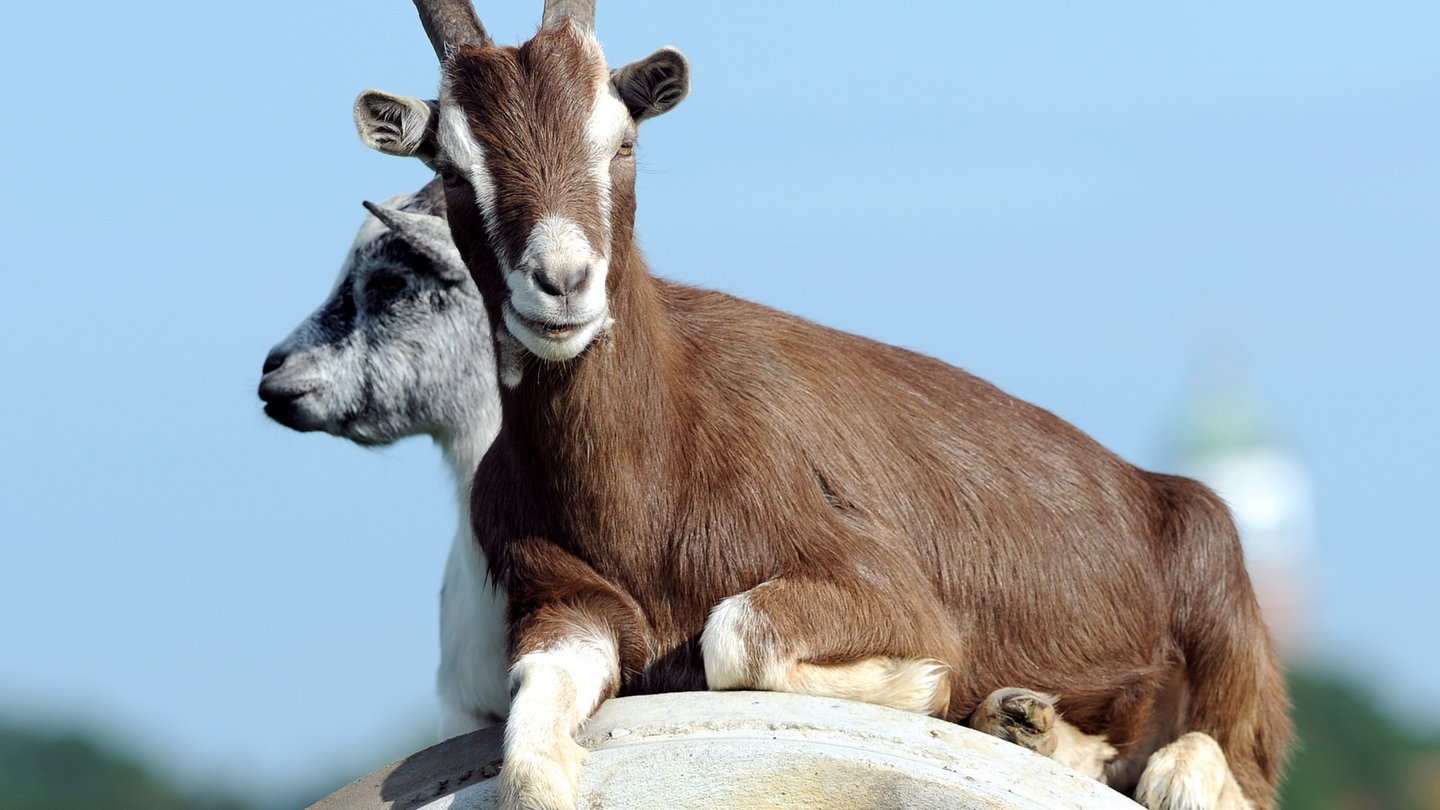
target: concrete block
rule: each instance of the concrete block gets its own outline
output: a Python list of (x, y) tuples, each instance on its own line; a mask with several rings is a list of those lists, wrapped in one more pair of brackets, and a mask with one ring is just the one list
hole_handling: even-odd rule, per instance
[[(861, 810), (872, 808), (955, 808), (959, 810), (1135, 810), (1139, 806), (1093, 780), (1010, 743), (933, 718), (867, 704), (789, 694), (753, 692), (699, 692), (617, 698), (604, 704), (579, 735), (579, 741), (590, 753), (581, 787), (580, 808), (591, 810), (799, 808)], [(490, 810), (495, 807), (494, 777), (500, 768), (502, 730), (494, 727), (442, 743), (380, 769), (314, 805), (317, 810)]]

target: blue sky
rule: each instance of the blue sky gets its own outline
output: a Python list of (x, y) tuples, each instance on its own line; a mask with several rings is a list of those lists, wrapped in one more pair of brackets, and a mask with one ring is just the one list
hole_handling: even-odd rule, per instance
[[(821, 18), (808, 3), (722, 4), (602, 4), (598, 28), (613, 65), (673, 43), (692, 59), (692, 97), (642, 132), (639, 234), (656, 273), (741, 294), (825, 323), (937, 355), (1059, 413), (1138, 464), (1165, 469), (1175, 420), (1211, 354), (1231, 356), (1281, 438), (1309, 465), (1319, 506), (1311, 623), (1317, 657), (1365, 676), (1389, 700), (1435, 725), (1440, 709), (1403, 696), (1440, 693), (1440, 546), (1430, 514), (1440, 445), (1440, 55), (1435, 4), (837, 3)], [(445, 471), (426, 439), (368, 452), (325, 436), (293, 434), (265, 420), (254, 392), (264, 354), (324, 296), (369, 200), (419, 188), (424, 167), (367, 151), (355, 138), (349, 105), (364, 87), (428, 95), (437, 84), (434, 58), (408, 2), (176, 6), (147, 0), (124, 4), (24, 4), (9, 11), (0, 38), (0, 82), (10, 110), (0, 141), (6, 295), (0, 296), (3, 441), (0, 463), (0, 715), (56, 714), (134, 737), (184, 773), (282, 787), (378, 764), (431, 724), (437, 590), (455, 515)], [(532, 34), (540, 5), (481, 10), (495, 38), (514, 43)]]

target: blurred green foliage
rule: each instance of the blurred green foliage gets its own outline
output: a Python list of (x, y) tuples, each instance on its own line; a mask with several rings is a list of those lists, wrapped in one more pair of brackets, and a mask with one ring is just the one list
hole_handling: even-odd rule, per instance
[(0, 810), (83, 810), (87, 808), (108, 808), (118, 810), (250, 810), (252, 805), (239, 799), (217, 795), (195, 795), (182, 790), (165, 777), (143, 764), (137, 757), (81, 732), (48, 732), (8, 725), (0, 727)]
[[(1295, 722), (1299, 741), (1282, 793), (1281, 810), (1440, 810), (1440, 730), (1421, 731), (1390, 715), (1359, 683), (1339, 675), (1299, 670), (1291, 678)], [(171, 777), (145, 764), (137, 753), (80, 732), (50, 732), (0, 723), (0, 810), (141, 810), (261, 810), (302, 807), (344, 784), (340, 782), (304, 797), (240, 797), (218, 789), (181, 788)]]
[(1290, 678), (1294, 719), (1298, 742), (1281, 795), (1281, 810), (1440, 810), (1440, 731), (1425, 733), (1388, 713), (1356, 681), (1334, 674), (1312, 671), (1296, 671)]

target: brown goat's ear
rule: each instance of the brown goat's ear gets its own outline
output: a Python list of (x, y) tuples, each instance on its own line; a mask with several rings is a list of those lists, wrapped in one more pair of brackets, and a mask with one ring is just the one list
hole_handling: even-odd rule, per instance
[(689, 91), (689, 62), (679, 50), (667, 46), (646, 57), (616, 69), (611, 73), (611, 82), (637, 123), (667, 112), (685, 98)]
[(366, 90), (359, 95), (354, 106), (355, 121), (360, 138), (366, 145), (387, 154), (419, 158), (428, 163), (434, 156), (436, 148), (436, 126), (438, 118), (438, 102), (396, 95), (376, 90)]

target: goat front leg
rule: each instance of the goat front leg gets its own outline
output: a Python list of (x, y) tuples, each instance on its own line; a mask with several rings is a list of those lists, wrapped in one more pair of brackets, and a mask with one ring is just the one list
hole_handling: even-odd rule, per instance
[(568, 810), (576, 806), (576, 797), (586, 752), (574, 739), (580, 728), (604, 700), (616, 693), (619, 687), (620, 665), (616, 638), (598, 625), (581, 621), (565, 632), (519, 656), (511, 669), (510, 682), (513, 696), (504, 738), (504, 761), (499, 778), (500, 807), (510, 810)]
[(707, 685), (712, 690), (749, 689), (788, 692), (861, 701), (925, 714), (944, 715), (950, 700), (949, 668), (940, 657), (956, 647), (916, 632), (918, 625), (933, 630), (944, 622), (914, 621), (916, 614), (927, 614), (926, 606), (907, 602), (901, 594), (883, 592), (859, 578), (778, 577), (722, 601), (713, 609), (700, 638)]

